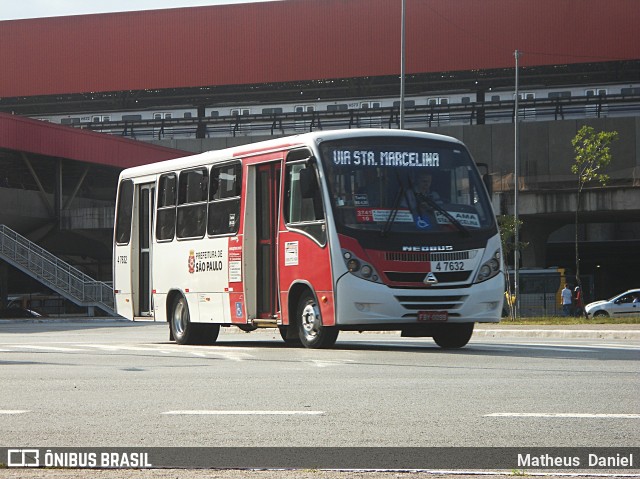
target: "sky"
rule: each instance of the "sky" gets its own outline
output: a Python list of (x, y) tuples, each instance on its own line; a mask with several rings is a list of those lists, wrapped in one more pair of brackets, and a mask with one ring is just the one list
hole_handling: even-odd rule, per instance
[(33, 18), (88, 14), (99, 13), (172, 8), (254, 2), (263, 1), (274, 1), (272, 0), (0, 0), (0, 20), (7, 20)]

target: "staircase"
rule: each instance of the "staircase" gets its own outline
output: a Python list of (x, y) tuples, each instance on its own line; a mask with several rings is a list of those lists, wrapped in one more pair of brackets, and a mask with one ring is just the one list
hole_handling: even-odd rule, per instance
[(4, 225), (0, 225), (0, 258), (15, 267), (22, 271), (69, 300), (80, 306), (89, 308), (91, 316), (95, 306), (110, 315), (115, 315), (113, 288), (104, 282), (97, 281), (37, 245)]

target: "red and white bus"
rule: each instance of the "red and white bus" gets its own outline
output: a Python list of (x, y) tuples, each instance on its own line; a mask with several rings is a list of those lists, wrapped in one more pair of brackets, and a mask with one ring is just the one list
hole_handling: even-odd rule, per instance
[[(341, 331), (399, 330), (407, 337), (432, 337), (440, 347), (457, 348), (468, 344), (475, 322), (498, 322), (501, 316), (504, 286), (500, 237), (485, 184), (464, 144), (452, 137), (400, 130), (365, 129), (315, 132), (191, 156), (123, 170), (119, 182), (113, 252), (115, 301), (118, 314), (133, 320), (141, 317), (169, 323), (171, 336), (178, 344), (215, 343), (221, 326), (236, 326), (247, 331), (262, 327), (279, 328), (283, 340), (313, 348), (331, 347)], [(431, 183), (429, 192), (420, 191), (424, 183)]]

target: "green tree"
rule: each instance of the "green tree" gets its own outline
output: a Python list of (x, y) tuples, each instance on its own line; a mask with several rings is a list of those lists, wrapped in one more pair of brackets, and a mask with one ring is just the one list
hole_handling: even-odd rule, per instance
[[(516, 298), (515, 294), (512, 290), (508, 265), (507, 260), (508, 256), (516, 249), (515, 241), (516, 221), (514, 215), (501, 215), (497, 218), (499, 227), (502, 246), (503, 262), (506, 278), (506, 303), (508, 307), (510, 319), (515, 321), (515, 304)], [(519, 252), (529, 244), (519, 240), (517, 247)], [(517, 225), (519, 229), (522, 225), (522, 220), (518, 220)]]
[(577, 202), (575, 214), (575, 248), (576, 284), (582, 289), (580, 274), (580, 263), (578, 241), (578, 232), (579, 214), (582, 204), (582, 193), (587, 183), (596, 182), (605, 187), (609, 180), (609, 176), (603, 172), (613, 159), (610, 150), (610, 144), (618, 138), (618, 131), (606, 131), (596, 132), (592, 127), (584, 125), (578, 132), (572, 141), (575, 153), (575, 161), (570, 170), (577, 176)]

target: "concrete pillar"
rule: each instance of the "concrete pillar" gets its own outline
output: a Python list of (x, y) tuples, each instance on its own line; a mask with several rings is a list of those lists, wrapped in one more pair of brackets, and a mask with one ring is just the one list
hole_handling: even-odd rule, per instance
[(54, 203), (54, 211), (57, 224), (59, 225), (63, 207), (63, 167), (61, 158), (56, 160), (55, 180)]
[(558, 223), (550, 220), (541, 220), (527, 216), (522, 219), (523, 223), (520, 232), (520, 241), (529, 244), (521, 252), (522, 267), (533, 268), (533, 267), (542, 268), (546, 266), (546, 251), (547, 243), (550, 233), (560, 226)]
[(198, 123), (196, 131), (196, 139), (202, 139), (206, 137), (206, 124), (204, 123), (204, 119), (206, 114), (205, 105), (198, 105), (197, 110)]
[(0, 309), (6, 308), (8, 301), (8, 269), (9, 267), (7, 263), (3, 261), (0, 261)]

